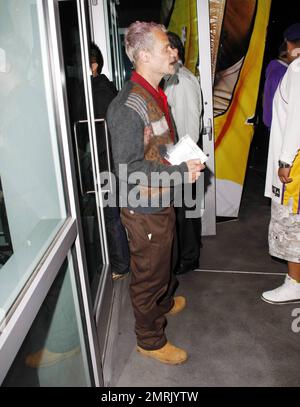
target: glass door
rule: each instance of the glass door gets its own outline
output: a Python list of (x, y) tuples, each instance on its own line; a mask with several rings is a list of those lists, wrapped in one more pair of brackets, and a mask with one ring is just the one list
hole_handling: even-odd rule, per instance
[(86, 1), (57, 0), (57, 28), (60, 32), (62, 54), (62, 71), (64, 75), (66, 101), (69, 113), (69, 129), (72, 139), (73, 160), (76, 168), (77, 190), (79, 198), (80, 212), (88, 274), (89, 289), (92, 301), (93, 312), (98, 334), (99, 346), (103, 360), (105, 353), (106, 341), (112, 302), (112, 283), (103, 204), (103, 193), (100, 179), (102, 171), (110, 170), (110, 162), (108, 150), (108, 140), (105, 119), (95, 119), (93, 103), (89, 54), (91, 41), (90, 39), (89, 14)]
[(80, 377), (76, 385), (88, 386), (93, 383), (90, 362), (90, 349), (88, 345), (87, 322), (81, 301), (81, 289), (77, 284), (78, 268), (82, 266), (73, 253), (78, 237), (76, 218), (73, 214), (68, 176), (70, 169), (62, 146), (65, 142), (56, 111), (58, 104), (54, 78), (51, 42), (49, 35), (49, 16), (47, 6), (53, 3), (39, 0), (15, 1), (0, 0), (0, 214), (0, 234), (1, 240), (0, 259), (0, 382), (4, 385), (72, 385), (75, 372), (80, 371)]

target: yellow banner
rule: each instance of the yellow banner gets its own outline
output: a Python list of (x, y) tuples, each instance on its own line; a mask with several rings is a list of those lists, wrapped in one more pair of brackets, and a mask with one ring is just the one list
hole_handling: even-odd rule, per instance
[(197, 7), (196, 0), (176, 0), (170, 22), (167, 30), (174, 32), (178, 34), (184, 44), (185, 48), (185, 66), (192, 72), (198, 76), (198, 72), (196, 71), (198, 56), (198, 39), (197, 16)]
[[(237, 216), (239, 209), (250, 146), (254, 130), (251, 121), (255, 113), (265, 46), (265, 41), (270, 12), (271, 0), (227, 0), (223, 20), (219, 51), (217, 61), (213, 94), (214, 106), (216, 180), (217, 216)], [(185, 45), (186, 66), (197, 75), (198, 47), (197, 12), (197, 0), (176, 0), (168, 29), (179, 34)], [(217, 53), (213, 47), (218, 47), (220, 33), (219, 29), (225, 6), (224, 1), (210, 0), (212, 57)], [(215, 73), (215, 58), (213, 58), (214, 65), (211, 70)]]
[[(269, 19), (271, 0), (257, 0), (254, 5), (253, 0), (244, 0), (242, 4), (253, 8), (253, 27), (248, 48), (243, 55), (239, 55), (240, 59), (233, 61), (233, 65), (216, 74), (216, 81), (214, 91), (214, 111), (217, 116), (214, 121), (215, 129), (215, 154), (217, 186), (217, 216), (237, 216), (239, 208), (250, 146), (254, 131), (253, 126), (248, 122), (254, 117), (260, 81), (265, 45), (266, 32)], [(230, 17), (236, 18), (237, 8), (229, 16), (228, 26), (230, 24)], [(228, 12), (227, 3), (225, 17)]]

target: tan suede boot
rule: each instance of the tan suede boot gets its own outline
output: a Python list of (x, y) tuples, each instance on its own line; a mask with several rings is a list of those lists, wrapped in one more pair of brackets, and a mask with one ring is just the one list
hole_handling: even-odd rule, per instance
[(174, 365), (181, 364), (185, 362), (187, 360), (188, 356), (186, 351), (177, 347), (173, 345), (169, 342), (167, 342), (163, 347), (157, 350), (146, 350), (142, 348), (139, 346), (137, 346), (137, 351), (141, 353), (143, 355), (157, 360), (163, 363)]
[(57, 353), (49, 351), (46, 347), (40, 350), (35, 353), (27, 355), (26, 360), (25, 358), (25, 363), (28, 367), (35, 368), (39, 368), (51, 366), (77, 354), (80, 352), (80, 347), (78, 346), (69, 351), (61, 353)]
[(174, 298), (174, 304), (170, 311), (164, 315), (166, 315), (166, 316), (178, 314), (180, 312), (186, 307), (186, 301), (185, 297), (181, 296), (177, 296), (175, 297)]

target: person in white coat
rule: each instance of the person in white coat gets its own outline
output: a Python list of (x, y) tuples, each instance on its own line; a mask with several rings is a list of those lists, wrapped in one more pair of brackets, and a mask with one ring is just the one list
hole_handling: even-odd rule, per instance
[(278, 288), (263, 293), (261, 298), (268, 303), (279, 304), (300, 302), (300, 151), (300, 122), (299, 118), (300, 106), (300, 22), (289, 27), (284, 33), (288, 52), (291, 62), (286, 73), (278, 86), (274, 98), (267, 171), (265, 195), (272, 199), (271, 218), (269, 229), (269, 252), (273, 256), (286, 260), (288, 265), (288, 273), (283, 284)]
[[(202, 97), (200, 83), (194, 74), (184, 66), (185, 59), (184, 54), (184, 47), (178, 35), (172, 32), (167, 32), (171, 47), (176, 54), (177, 65), (175, 74), (165, 79), (164, 88), (176, 127), (178, 138), (180, 139), (188, 134), (192, 138), (195, 143), (198, 143), (202, 128)], [(177, 236), (178, 250), (178, 258), (176, 266), (174, 270), (174, 274), (183, 274), (198, 267), (199, 263), (201, 232), (201, 218), (188, 218), (187, 213), (193, 208), (186, 208), (183, 202), (182, 207), (175, 207), (176, 215)]]

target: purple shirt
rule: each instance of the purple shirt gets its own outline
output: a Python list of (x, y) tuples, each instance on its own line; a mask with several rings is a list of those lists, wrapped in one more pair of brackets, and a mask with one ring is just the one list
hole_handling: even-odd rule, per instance
[(281, 79), (284, 75), (287, 69), (288, 65), (284, 62), (277, 59), (273, 59), (268, 65), (266, 71), (266, 78), (264, 87), (263, 100), (263, 121), (265, 125), (269, 128), (271, 127), (272, 115), (272, 110), (273, 98), (276, 90)]

